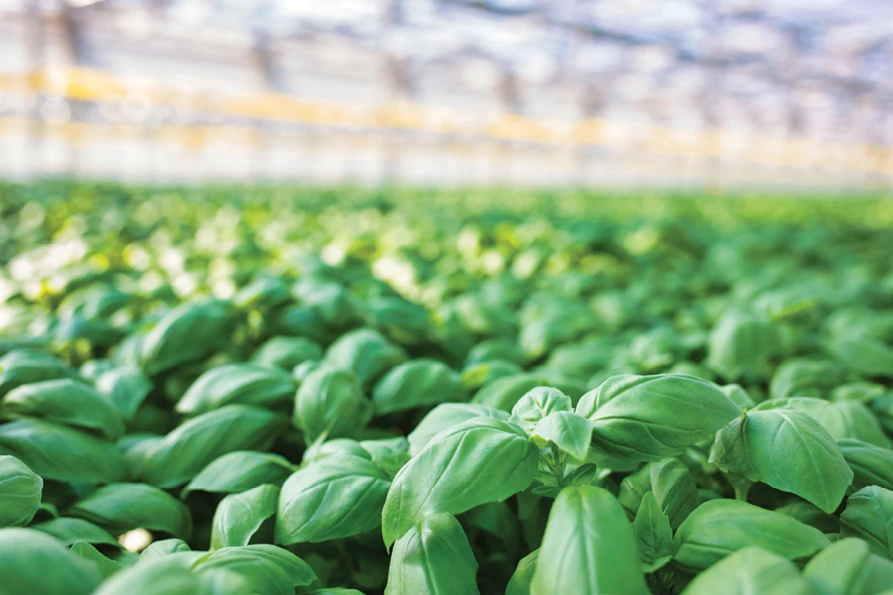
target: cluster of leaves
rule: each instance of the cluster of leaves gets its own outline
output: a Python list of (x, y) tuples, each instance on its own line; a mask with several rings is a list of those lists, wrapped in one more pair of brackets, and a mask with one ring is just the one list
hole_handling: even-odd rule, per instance
[[(588, 219), (540, 209), (522, 216), (498, 210), (458, 211), (449, 203), (416, 203), (323, 193), (296, 206), (293, 194), (273, 190), (250, 196), (182, 190), (152, 192), (113, 187), (42, 186), (2, 189), (5, 206), (0, 252), (0, 573), (13, 593), (356, 594), (748, 593), (866, 595), (893, 590), (893, 296), (893, 231), (844, 219), (827, 226), (809, 221), (807, 202), (760, 226), (701, 217), (689, 222), (667, 211), (634, 221), (600, 203)], [(139, 548), (130, 545), (135, 534), (150, 538)]]

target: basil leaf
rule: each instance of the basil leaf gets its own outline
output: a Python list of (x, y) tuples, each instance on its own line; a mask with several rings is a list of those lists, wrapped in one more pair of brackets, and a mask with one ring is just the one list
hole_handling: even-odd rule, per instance
[(323, 348), (317, 343), (304, 337), (293, 337), (277, 336), (268, 340), (255, 351), (252, 360), (259, 365), (269, 367), (276, 367), (288, 371), (301, 364), (308, 361), (317, 361), (323, 358)]
[(532, 581), (535, 572), (539, 554), (539, 548), (526, 556), (519, 561), (508, 583), (505, 591), (505, 595), (529, 595)]
[(32, 471), (28, 466), (14, 456), (0, 455), (0, 527), (6, 527), (16, 525), (24, 525), (30, 522), (40, 507), (43, 485), (43, 479)]
[(530, 588), (531, 595), (550, 595), (556, 593), (612, 593), (647, 594), (648, 590), (645, 584), (634, 532), (615, 497), (606, 490), (592, 486), (578, 486), (563, 489), (556, 499), (549, 516)]
[(381, 523), (381, 511), (387, 497), (390, 480), (389, 476), (369, 460), (351, 455), (330, 456), (316, 461), (292, 474), (282, 487), (279, 499), (276, 529), (276, 542), (283, 544), (326, 541), (357, 535), (378, 527)]
[(196, 571), (204, 573), (210, 570), (220, 568), (233, 571), (243, 576), (256, 592), (274, 594), (293, 594), (295, 587), (308, 586), (317, 580), (315, 573), (303, 560), (287, 550), (269, 544), (258, 544), (239, 547), (226, 547), (210, 552), (195, 562), (193, 567)]
[(295, 426), (303, 432), (306, 444), (311, 444), (321, 437), (349, 437), (357, 435), (372, 417), (372, 404), (363, 394), (359, 382), (351, 371), (324, 366), (312, 371), (302, 382), (295, 397), (295, 405), (292, 421)]
[(62, 378), (78, 379), (77, 370), (49, 354), (31, 349), (17, 349), (5, 354), (0, 360), (0, 397), (5, 396), (8, 392), (21, 385)]
[(85, 541), (77, 541), (70, 547), (70, 552), (93, 563), (100, 577), (104, 580), (121, 570), (122, 566), (118, 563), (105, 556), (89, 543)]
[(854, 474), (852, 485), (857, 489), (875, 485), (893, 491), (893, 451), (854, 439), (845, 438), (836, 441), (844, 458)]
[(736, 381), (740, 379), (757, 380), (768, 379), (771, 368), (770, 362), (779, 350), (779, 338), (776, 329), (769, 320), (755, 316), (735, 312), (724, 315), (715, 326), (709, 338), (708, 359), (709, 366), (724, 378), (730, 381)]
[(164, 488), (174, 487), (187, 483), (212, 461), (227, 453), (240, 450), (263, 450), (269, 447), (286, 424), (282, 417), (268, 410), (244, 405), (228, 405), (218, 409), (202, 414), (183, 423), (150, 448), (138, 476), (149, 484)]
[(675, 375), (639, 376), (622, 375), (609, 378), (596, 389), (583, 395), (577, 405), (576, 412), (593, 422), (592, 444), (600, 452), (630, 462), (655, 461), (681, 453), (685, 448), (709, 439), (742, 412), (717, 386), (694, 377)]
[(110, 545), (116, 547), (120, 547), (118, 541), (106, 530), (89, 521), (79, 518), (59, 517), (44, 522), (32, 525), (31, 528), (45, 533), (52, 536), (65, 545), (71, 545), (78, 541), (82, 541), (92, 544)]
[(182, 489), (181, 497), (185, 498), (191, 491), (200, 491), (226, 493), (240, 492), (266, 484), (280, 485), (296, 468), (281, 455), (254, 451), (234, 451), (221, 456), (211, 462)]
[(97, 483), (120, 481), (127, 477), (127, 468), (123, 457), (114, 445), (101, 439), (69, 427), (35, 419), (20, 419), (0, 425), (0, 446), (23, 462), (44, 479), (72, 482)]
[(95, 382), (96, 390), (107, 398), (116, 407), (123, 418), (127, 421), (132, 421), (140, 406), (148, 395), (152, 388), (152, 383), (139, 368), (132, 366), (122, 366), (100, 373)]
[(537, 387), (524, 394), (519, 401), (512, 407), (510, 420), (518, 425), (527, 432), (531, 432), (537, 423), (552, 413), (562, 411), (567, 412), (572, 411), (573, 407), (569, 397), (556, 388), (544, 387)]
[(416, 359), (401, 364), (387, 372), (375, 385), (372, 397), (376, 412), (381, 415), (447, 402), (467, 401), (469, 397), (462, 386), (459, 374), (441, 362), (425, 359)]
[(136, 528), (143, 528), (165, 532), (173, 536), (186, 539), (190, 536), (192, 529), (191, 513), (184, 504), (166, 492), (150, 485), (135, 483), (118, 483), (101, 487), (77, 502), (68, 510), (68, 514), (91, 521), (117, 535)]
[(674, 552), (672, 531), (668, 517), (663, 512), (653, 492), (647, 492), (643, 498), (633, 524), (634, 531), (643, 567), (646, 573), (652, 573), (666, 565), (672, 558)]
[(805, 413), (780, 409), (771, 409), (763, 411), (752, 411), (738, 418), (718, 433), (710, 455), (709, 461), (725, 472), (741, 475), (752, 481), (761, 481), (777, 489), (794, 493), (829, 513), (833, 512), (841, 502), (853, 478), (853, 473), (849, 468), (835, 441), (819, 423)]
[(41, 418), (54, 422), (95, 431), (108, 440), (115, 440), (124, 433), (124, 422), (118, 410), (105, 398), (88, 386), (70, 379), (56, 379), (20, 386), (6, 394), (2, 401), (0, 411), (9, 416), (24, 416)]
[(799, 576), (797, 569), (790, 561), (761, 547), (751, 546), (738, 550), (697, 576), (684, 591), (683, 595), (747, 594), (774, 595), (812, 595), (813, 592), (808, 582)]
[(219, 503), (212, 520), (211, 539), (211, 550), (229, 546), (243, 546), (248, 544), (252, 536), (258, 531), (265, 520), (276, 514), (279, 488), (273, 485), (265, 484), (240, 493), (229, 494)]
[(495, 379), (481, 387), (472, 399), (473, 403), (508, 412), (512, 411), (514, 407), (527, 393), (543, 384), (545, 379), (537, 375), (527, 374), (518, 374)]
[(210, 300), (193, 304), (185, 304), (174, 309), (164, 316), (141, 340), (139, 350), (139, 360), (142, 368), (148, 375), (153, 376), (179, 366), (202, 360), (216, 350), (229, 333), (234, 320), (230, 312), (230, 305), (223, 301)]
[(483, 503), (503, 500), (529, 486), (536, 474), (539, 453), (535, 444), (516, 426), (487, 417), (479, 417), (450, 428), (435, 436), (425, 448), (400, 470), (390, 487), (382, 514), (382, 532), (387, 548), (414, 524), (429, 514), (439, 512), (462, 513)]
[(412, 527), (395, 543), (391, 556), (385, 595), (413, 595), (417, 593), (436, 593), (462, 595), (479, 593), (476, 578), (478, 565), (464, 531), (455, 517), (447, 513), (437, 513), (428, 516)]
[(120, 595), (124, 593), (138, 593), (142, 595), (187, 595), (204, 594), (201, 578), (188, 570), (188, 567), (182, 567), (172, 564), (168, 557), (158, 558), (121, 570), (104, 582), (93, 595)]
[(893, 562), (871, 553), (869, 545), (863, 540), (851, 537), (841, 539), (824, 549), (809, 562), (804, 569), (802, 575), (810, 584), (817, 595), (869, 595), (884, 592), (893, 589)]
[(840, 518), (841, 522), (840, 537), (860, 537), (868, 543), (873, 553), (888, 558), (893, 558), (893, 491), (875, 486), (860, 489), (847, 499), (846, 507)]
[(176, 411), (187, 415), (209, 411), (228, 404), (240, 404), (262, 406), (274, 406), (287, 403), (295, 390), (296, 384), (290, 375), (283, 371), (250, 364), (230, 364), (215, 367), (203, 373), (189, 388), (176, 405)]
[(822, 425), (834, 439), (852, 438), (857, 439), (886, 448), (891, 444), (884, 434), (879, 421), (865, 405), (854, 401), (840, 401), (832, 402), (821, 399), (805, 397), (794, 397), (783, 399), (775, 399), (761, 403), (753, 410), (761, 410), (781, 408), (807, 413)]
[(355, 330), (342, 335), (329, 347), (324, 359), (324, 363), (334, 368), (352, 371), (362, 387), (369, 387), (387, 371), (408, 359), (407, 354), (400, 348), (389, 341), (376, 330), (366, 328)]
[(585, 460), (589, 451), (592, 429), (591, 422), (572, 411), (556, 411), (537, 422), (531, 433), (531, 437), (537, 442), (552, 443), (562, 451), (567, 453), (579, 461)]
[(748, 546), (758, 546), (791, 560), (801, 559), (812, 555), (830, 543), (827, 537), (816, 529), (780, 513), (767, 510), (739, 500), (716, 499), (701, 504), (680, 526), (674, 537), (676, 551), (674, 562), (682, 568), (692, 571), (703, 570), (734, 552)]
[(431, 410), (418, 424), (408, 437), (410, 447), (409, 451), (413, 456), (421, 452), (434, 436), (447, 429), (471, 419), (479, 417), (489, 417), (505, 421), (509, 420), (509, 414), (503, 411), (494, 408), (476, 404), (454, 403), (444, 403)]
[(0, 528), (0, 574), (3, 578), (3, 589), (9, 593), (35, 595), (56, 595), (63, 593), (74, 595), (90, 595), (100, 583), (100, 576), (93, 564), (71, 553), (60, 543), (48, 535), (31, 529), (17, 528)]

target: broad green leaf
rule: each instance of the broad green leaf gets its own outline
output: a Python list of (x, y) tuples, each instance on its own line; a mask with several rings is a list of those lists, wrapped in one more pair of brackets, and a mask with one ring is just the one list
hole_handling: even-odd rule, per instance
[(174, 487), (187, 483), (212, 461), (229, 452), (244, 450), (263, 450), (269, 447), (286, 424), (284, 417), (265, 409), (242, 405), (228, 405), (188, 420), (173, 430), (160, 441), (150, 447), (139, 475), (146, 483), (164, 488)]
[(296, 472), (287, 479), (280, 492), (276, 529), (276, 543), (286, 544), (327, 541), (360, 534), (376, 528), (382, 523), (381, 511), (388, 493), (390, 477), (369, 460), (351, 455), (334, 455), (314, 462)]
[(893, 557), (893, 491), (874, 486), (861, 489), (850, 496), (847, 500), (845, 509), (840, 517), (841, 523), (840, 533), (841, 537), (860, 537), (868, 543), (873, 553), (889, 559)]
[(181, 491), (184, 499), (191, 491), (200, 491), (226, 493), (237, 493), (266, 484), (280, 485), (296, 468), (281, 455), (255, 451), (236, 451), (225, 454), (211, 462)]
[(256, 350), (252, 357), (252, 361), (260, 365), (270, 367), (277, 367), (290, 372), (294, 367), (307, 361), (317, 361), (322, 359), (323, 355), (322, 347), (317, 343), (304, 337), (293, 337), (277, 336), (268, 340)]
[(589, 451), (592, 428), (591, 422), (572, 411), (556, 411), (549, 414), (537, 423), (530, 433), (532, 438), (537, 442), (551, 443), (581, 462), (585, 460)]
[(538, 548), (520, 560), (508, 583), (505, 591), (505, 595), (529, 595), (532, 581), (535, 572), (539, 554)]
[(827, 512), (833, 512), (840, 504), (853, 478), (853, 473), (849, 468), (835, 441), (815, 419), (805, 413), (783, 409), (770, 409), (762, 411), (751, 411), (735, 420), (718, 433), (710, 455), (710, 462), (725, 472), (741, 475), (752, 481), (761, 481), (777, 489), (794, 493)]
[(539, 455), (537, 447), (517, 426), (487, 417), (479, 417), (447, 429), (434, 437), (425, 448), (400, 470), (390, 487), (382, 514), (382, 531), (386, 547), (402, 536), (411, 526), (429, 514), (444, 512), (459, 514), (486, 502), (500, 501), (528, 487), (535, 477)]
[(295, 397), (295, 405), (292, 421), (294, 425), (304, 433), (305, 441), (309, 445), (322, 436), (331, 437), (354, 437), (365, 427), (372, 415), (372, 404), (364, 395), (357, 379), (351, 371), (324, 366), (309, 374), (302, 382)]
[(105, 556), (89, 543), (85, 541), (77, 541), (70, 547), (70, 552), (87, 560), (94, 564), (100, 577), (104, 580), (121, 570), (122, 566), (118, 563)]
[(269, 484), (265, 484), (239, 493), (229, 494), (219, 503), (212, 521), (210, 549), (218, 549), (223, 547), (248, 545), (251, 538), (260, 528), (264, 521), (276, 514), (279, 491), (279, 487)]
[(779, 338), (775, 327), (766, 319), (755, 316), (738, 313), (731, 313), (722, 317), (710, 334), (707, 360), (710, 367), (727, 380), (734, 381), (741, 379), (755, 380), (768, 378), (771, 368), (770, 361), (779, 350)]
[(600, 452), (629, 462), (658, 460), (681, 453), (685, 448), (707, 440), (742, 412), (717, 386), (694, 377), (675, 375), (638, 376), (622, 375), (609, 378), (596, 389), (585, 394), (577, 404), (576, 412), (593, 422), (592, 445)]
[(305, 587), (317, 580), (314, 572), (303, 560), (287, 550), (276, 546), (264, 544), (236, 547), (225, 547), (212, 551), (196, 561), (192, 568), (199, 572), (206, 572), (212, 569), (222, 568), (233, 571), (243, 576), (257, 593), (292, 595), (296, 587)]
[(720, 387), (723, 392), (738, 406), (743, 409), (749, 409), (755, 406), (756, 404), (752, 398), (743, 387), (737, 384), (731, 384)]
[(466, 401), (469, 397), (462, 386), (459, 374), (441, 362), (427, 359), (416, 359), (401, 364), (387, 372), (375, 385), (372, 397), (376, 413), (381, 415), (448, 402)]
[(668, 563), (672, 558), (674, 551), (672, 530), (670, 526), (669, 518), (663, 512), (653, 492), (647, 492), (643, 498), (633, 524), (633, 528), (644, 571), (648, 573), (654, 572)]
[(772, 398), (782, 398), (798, 396), (817, 397), (823, 397), (843, 382), (843, 372), (840, 366), (833, 362), (829, 361), (798, 359), (792, 359), (786, 361), (779, 366), (772, 378), (769, 391)]
[(0, 360), (0, 398), (15, 388), (22, 385), (60, 378), (78, 379), (77, 370), (51, 355), (44, 352), (31, 349), (17, 349), (5, 354)]
[(796, 566), (788, 560), (772, 552), (757, 546), (741, 548), (694, 578), (682, 595), (772, 595), (812, 595), (813, 592), (808, 582), (799, 576)]
[(92, 544), (110, 545), (115, 547), (119, 547), (117, 540), (107, 531), (101, 527), (85, 519), (66, 517), (57, 517), (41, 523), (34, 524), (30, 528), (49, 534), (65, 545), (70, 545), (78, 541), (82, 541)]
[(152, 388), (152, 383), (140, 369), (134, 366), (120, 366), (104, 372), (98, 376), (95, 382), (96, 390), (109, 399), (118, 410), (123, 418), (128, 421), (132, 420), (136, 414), (140, 406), (148, 395)]
[(887, 448), (883, 448), (857, 440), (848, 438), (836, 440), (844, 458), (854, 474), (853, 485), (856, 489), (872, 486), (877, 486), (893, 491), (893, 451)]
[(200, 361), (221, 347), (222, 342), (227, 339), (234, 321), (230, 307), (226, 302), (212, 300), (191, 304), (184, 304), (169, 312), (143, 337), (140, 344), (139, 359), (141, 366), (149, 376), (153, 376), (184, 364)]
[(872, 554), (869, 545), (863, 540), (851, 537), (841, 539), (821, 551), (804, 568), (802, 576), (808, 581), (816, 595), (871, 595), (893, 589), (893, 563), (886, 559)]
[(573, 407), (569, 397), (556, 388), (544, 387), (537, 387), (524, 394), (511, 410), (511, 421), (529, 433), (543, 419), (553, 413), (562, 411), (567, 412), (572, 411)]
[(839, 361), (850, 368), (867, 375), (893, 378), (893, 348), (873, 337), (848, 333), (833, 339), (829, 345), (830, 350)]
[(385, 595), (414, 595), (418, 593), (436, 593), (442, 595), (473, 595), (479, 593), (476, 578), (478, 565), (462, 526), (453, 515), (446, 513), (436, 513), (423, 518), (418, 524), (414, 525), (395, 543), (391, 556)]
[(2, 587), (5, 592), (11, 594), (44, 595), (90, 595), (99, 584), (101, 579), (94, 564), (69, 552), (67, 548), (48, 535), (31, 529), (17, 528), (0, 528), (0, 575), (3, 579)]
[(563, 489), (553, 505), (547, 524), (530, 589), (530, 595), (551, 595), (556, 593), (627, 594), (648, 594), (633, 530), (616, 498), (606, 490), (592, 486), (580, 486)]
[(296, 388), (293, 378), (286, 372), (273, 368), (268, 368), (257, 365), (240, 363), (215, 367), (203, 373), (189, 388), (176, 405), (176, 411), (189, 415), (205, 412), (230, 404), (239, 404), (274, 407), (288, 403)]
[(509, 420), (509, 414), (501, 410), (477, 404), (465, 403), (444, 403), (434, 408), (420, 421), (409, 435), (410, 454), (415, 455), (422, 451), (435, 435), (453, 426), (478, 417), (489, 417), (505, 421)]
[(44, 479), (70, 482), (91, 483), (119, 482), (127, 477), (127, 468), (123, 457), (113, 444), (81, 431), (62, 425), (35, 419), (19, 419), (0, 426), (0, 447), (19, 459)]
[(765, 401), (757, 406), (754, 410), (781, 409), (786, 409), (803, 412), (811, 416), (823, 426), (835, 440), (848, 438), (857, 439), (889, 449), (890, 443), (884, 434), (879, 422), (872, 412), (863, 404), (853, 401), (827, 401), (823, 399), (804, 397), (793, 397), (784, 399), (776, 399)]
[(324, 359), (325, 364), (335, 368), (352, 371), (362, 387), (369, 387), (387, 371), (408, 359), (407, 355), (403, 350), (386, 339), (379, 332), (372, 329), (365, 328), (352, 331), (341, 336), (329, 347)]
[(482, 386), (474, 396), (472, 400), (473, 403), (509, 412), (513, 410), (514, 406), (530, 391), (544, 384), (544, 380), (541, 376), (530, 374), (517, 374), (498, 378)]
[(827, 534), (839, 533), (839, 519), (836, 517), (821, 510), (814, 505), (806, 501), (800, 499), (796, 499), (774, 509), (777, 512), (784, 514), (805, 524), (814, 527)]
[(120, 595), (126, 593), (130, 593), (142, 595), (206, 595), (219, 595), (213, 591), (203, 591), (201, 578), (186, 567), (181, 567), (171, 564), (166, 557), (146, 561), (122, 570), (104, 582), (93, 595)]
[(758, 546), (790, 560), (796, 560), (808, 557), (830, 544), (828, 538), (818, 530), (780, 513), (772, 511), (738, 500), (716, 499), (701, 504), (680, 526), (674, 537), (676, 552), (674, 562), (685, 570), (696, 571), (703, 570), (736, 551), (749, 546)]
[(184, 540), (176, 538), (171, 538), (163, 540), (155, 541), (145, 548), (140, 554), (140, 559), (148, 559), (165, 556), (181, 552), (191, 552), (192, 550)]
[(119, 412), (111, 402), (91, 388), (82, 383), (69, 379), (56, 379), (20, 386), (6, 394), (2, 401), (0, 409), (5, 415), (35, 417), (58, 423), (94, 431), (109, 440), (115, 440), (124, 433), (124, 422)]
[(85, 519), (106, 529), (111, 533), (117, 535), (136, 528), (144, 528), (167, 533), (173, 536), (185, 539), (190, 536), (192, 529), (191, 511), (181, 502), (166, 492), (153, 486), (139, 483), (117, 483), (101, 487), (75, 503), (67, 512), (72, 516)]
[(32, 471), (28, 466), (14, 456), (0, 455), (0, 528), (17, 525), (24, 525), (30, 522), (40, 507), (43, 487), (43, 479)]
[(362, 448), (368, 452), (371, 459), (378, 467), (387, 473), (390, 477), (394, 477), (399, 470), (410, 460), (409, 448), (409, 444), (407, 439), (401, 436), (394, 438), (386, 438), (374, 440), (364, 440), (359, 443)]

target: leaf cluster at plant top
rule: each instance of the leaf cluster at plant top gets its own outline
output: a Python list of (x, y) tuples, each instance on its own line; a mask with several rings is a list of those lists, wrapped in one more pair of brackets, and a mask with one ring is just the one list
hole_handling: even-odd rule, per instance
[(208, 594), (667, 594), (867, 595), (893, 592), (893, 227), (893, 204), (879, 199), (752, 200), (711, 197), (595, 196), (563, 194), (286, 189), (161, 189), (48, 183), (0, 188), (0, 592), (32, 595)]

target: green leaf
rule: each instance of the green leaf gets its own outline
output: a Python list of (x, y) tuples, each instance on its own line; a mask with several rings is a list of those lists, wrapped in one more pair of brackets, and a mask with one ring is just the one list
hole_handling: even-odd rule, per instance
[(391, 556), (385, 595), (414, 595), (420, 593), (435, 593), (445, 595), (470, 595), (479, 593), (476, 578), (478, 565), (464, 531), (454, 516), (448, 513), (437, 513), (425, 517), (417, 525), (413, 525), (395, 544)]
[(210, 300), (204, 302), (182, 305), (169, 312), (143, 337), (140, 344), (139, 359), (141, 366), (150, 377), (184, 364), (200, 361), (221, 347), (222, 343), (227, 339), (234, 321), (228, 303), (220, 301)]
[(600, 452), (630, 462), (655, 461), (681, 453), (685, 448), (709, 439), (742, 412), (717, 386), (694, 377), (678, 375), (636, 376), (622, 375), (609, 378), (596, 389), (582, 396), (575, 411), (593, 422), (592, 444)]
[(118, 563), (105, 556), (89, 543), (85, 541), (77, 541), (70, 547), (70, 552), (87, 560), (94, 564), (100, 577), (104, 580), (121, 570), (122, 566)]
[(537, 447), (517, 426), (486, 417), (479, 417), (450, 428), (435, 436), (425, 448), (400, 470), (390, 487), (382, 514), (382, 533), (387, 547), (402, 536), (412, 525), (428, 515), (438, 512), (462, 513), (483, 503), (503, 500), (529, 486), (536, 474), (539, 453)]
[(533, 578), (535, 572), (539, 554), (539, 548), (521, 559), (518, 563), (508, 583), (505, 591), (505, 595), (529, 595)]
[(329, 348), (324, 359), (324, 363), (332, 367), (353, 372), (362, 387), (369, 387), (387, 371), (408, 359), (407, 355), (403, 350), (386, 339), (379, 332), (372, 329), (365, 328), (355, 330), (340, 336)]
[(295, 405), (292, 421), (295, 426), (303, 432), (306, 444), (311, 444), (322, 436), (331, 437), (354, 437), (365, 427), (372, 415), (372, 404), (363, 394), (359, 382), (351, 371), (324, 366), (312, 372), (303, 380), (295, 397)]
[(30, 349), (16, 349), (4, 355), (0, 360), (0, 398), (15, 388), (22, 385), (60, 378), (78, 378), (78, 371), (50, 354)]
[(886, 559), (872, 554), (869, 545), (861, 539), (853, 538), (843, 538), (824, 549), (809, 562), (804, 569), (802, 575), (809, 583), (816, 595), (872, 595), (893, 589), (893, 563)]
[(164, 488), (174, 487), (187, 483), (212, 461), (227, 453), (242, 450), (263, 450), (269, 447), (286, 424), (285, 419), (269, 410), (245, 405), (228, 405), (218, 409), (202, 414), (185, 422), (173, 430), (160, 441), (150, 447), (138, 476), (149, 484)]
[(229, 546), (243, 546), (248, 544), (252, 536), (258, 531), (265, 520), (276, 514), (279, 494), (279, 488), (273, 485), (265, 484), (240, 493), (229, 494), (219, 503), (212, 520), (211, 537), (211, 550)]
[(276, 542), (283, 544), (326, 541), (357, 535), (374, 529), (381, 524), (381, 514), (390, 484), (390, 477), (369, 460), (351, 455), (334, 455), (314, 462), (291, 475), (282, 487), (279, 499), (276, 529)]
[(93, 595), (120, 595), (126, 593), (130, 593), (142, 595), (204, 595), (202, 579), (197, 575), (188, 570), (188, 566), (181, 567), (171, 563), (168, 556), (147, 561), (122, 570), (104, 582)]
[(69, 552), (67, 548), (51, 537), (41, 532), (22, 528), (0, 528), (0, 574), (3, 578), (3, 588), (6, 593), (34, 595), (90, 595), (100, 583), (100, 577), (94, 564)]
[(140, 559), (148, 559), (165, 556), (181, 552), (191, 552), (192, 550), (184, 540), (176, 538), (171, 538), (162, 540), (155, 541), (145, 548), (140, 554)]
[(259, 365), (270, 367), (276, 367), (290, 372), (294, 367), (307, 361), (317, 361), (322, 359), (323, 355), (322, 347), (317, 343), (304, 337), (293, 337), (277, 336), (268, 340), (256, 350), (251, 360)]
[(20, 386), (6, 394), (2, 402), (1, 412), (8, 416), (22, 416), (42, 418), (49, 421), (94, 431), (109, 440), (115, 440), (124, 433), (124, 422), (119, 412), (111, 402), (89, 387), (79, 382), (69, 379), (56, 379)]
[(712, 331), (709, 340), (707, 361), (710, 367), (727, 380), (736, 381), (742, 378), (752, 380), (767, 379), (771, 368), (770, 361), (779, 349), (779, 338), (775, 327), (767, 319), (735, 312), (722, 317)]
[(317, 580), (315, 573), (303, 560), (285, 549), (266, 544), (258, 544), (239, 547), (226, 547), (210, 552), (195, 562), (193, 569), (203, 573), (213, 569), (221, 568), (233, 571), (243, 576), (254, 590), (259, 593), (274, 595), (279, 593), (291, 595), (296, 587), (308, 586)]
[(116, 547), (120, 547), (118, 541), (106, 530), (89, 521), (79, 518), (59, 517), (34, 525), (30, 528), (49, 534), (65, 545), (71, 545), (78, 541), (82, 541), (92, 544), (110, 545)]
[(479, 417), (489, 417), (505, 421), (509, 420), (509, 414), (501, 410), (477, 404), (455, 403), (444, 403), (431, 410), (415, 427), (408, 437), (410, 447), (409, 451), (413, 456), (421, 452), (434, 436), (447, 429), (471, 419)]
[(529, 374), (516, 374), (509, 376), (497, 378), (481, 387), (472, 399), (473, 403), (508, 412), (512, 411), (515, 405), (530, 391), (544, 384), (544, 380), (541, 376)]
[(510, 420), (529, 433), (533, 430), (537, 423), (549, 415), (556, 412), (570, 412), (574, 408), (569, 397), (556, 388), (544, 387), (537, 387), (524, 394), (511, 410)]
[(125, 420), (130, 421), (134, 418), (140, 406), (148, 395), (152, 388), (152, 383), (140, 369), (134, 366), (121, 366), (101, 373), (95, 381), (96, 390), (107, 398), (114, 405)]
[(671, 560), (674, 552), (672, 531), (668, 517), (663, 512), (653, 492), (647, 492), (644, 497), (634, 520), (633, 526), (640, 555), (645, 572), (652, 573), (664, 566)]
[(616, 498), (606, 490), (592, 486), (578, 486), (563, 489), (556, 500), (549, 515), (530, 590), (531, 595), (550, 595), (558, 593), (601, 593), (648, 594), (633, 530)]
[(843, 382), (843, 371), (838, 364), (828, 361), (818, 361), (799, 359), (792, 359), (784, 362), (777, 368), (770, 384), (770, 394), (772, 398), (781, 398), (797, 396), (820, 397), (824, 396)]
[(68, 514), (91, 521), (116, 535), (138, 528), (162, 531), (176, 537), (185, 539), (190, 536), (192, 529), (191, 511), (181, 502), (166, 492), (150, 485), (138, 483), (118, 483), (104, 486), (81, 499), (68, 509)]
[(743, 387), (737, 384), (731, 384), (720, 387), (723, 392), (738, 406), (743, 409), (749, 409), (755, 406), (756, 404), (752, 398)]
[(17, 525), (24, 525), (31, 521), (40, 506), (43, 487), (43, 479), (32, 471), (28, 466), (14, 456), (0, 455), (0, 528)]
[(781, 409), (771, 409), (763, 411), (752, 411), (738, 418), (718, 433), (708, 461), (725, 472), (740, 475), (752, 481), (761, 481), (777, 489), (797, 494), (829, 514), (839, 506), (853, 478), (853, 473), (849, 468), (835, 441), (819, 423), (805, 413)]
[(841, 522), (840, 537), (860, 537), (868, 543), (873, 553), (886, 558), (893, 558), (893, 491), (875, 486), (860, 489), (847, 499), (846, 507), (840, 518)]
[(749, 546), (758, 546), (791, 560), (796, 560), (808, 557), (830, 544), (828, 538), (818, 530), (780, 513), (761, 508), (743, 501), (722, 499), (716, 499), (703, 503), (682, 523), (674, 537), (676, 549), (674, 560), (676, 564), (690, 571), (703, 570), (734, 552)]
[(830, 350), (840, 362), (852, 369), (871, 376), (880, 376), (893, 379), (893, 349), (874, 337), (849, 333), (832, 339), (829, 345)]
[(239, 404), (272, 407), (287, 404), (296, 389), (296, 383), (290, 375), (283, 371), (273, 368), (268, 368), (257, 365), (240, 363), (217, 366), (203, 373), (189, 388), (176, 405), (176, 412), (189, 415), (206, 412), (230, 404)]
[(585, 460), (589, 451), (592, 428), (590, 421), (571, 411), (556, 411), (537, 422), (531, 433), (531, 437), (537, 442), (542, 441), (553, 444), (579, 461)]
[(44, 479), (70, 482), (91, 483), (119, 482), (127, 477), (127, 468), (123, 457), (114, 445), (99, 438), (69, 427), (35, 419), (19, 419), (0, 426), (0, 447), (18, 458)]
[(635, 516), (646, 493), (652, 492), (660, 505), (661, 510), (668, 516), (671, 527), (675, 530), (698, 505), (698, 488), (688, 468), (678, 460), (672, 458), (656, 463), (650, 463), (638, 471), (628, 475), (621, 482), (618, 499), (627, 511), (631, 519)]
[(834, 439), (854, 438), (882, 447), (889, 448), (890, 442), (884, 434), (879, 421), (869, 409), (861, 403), (853, 401), (827, 401), (823, 399), (804, 397), (793, 397), (784, 399), (775, 399), (759, 404), (754, 410), (785, 409), (804, 412), (811, 416), (823, 426)]
[(883, 448), (858, 440), (846, 438), (837, 440), (838, 445), (844, 458), (854, 474), (852, 485), (857, 489), (875, 485), (893, 491), (893, 451), (887, 448)]
[(182, 491), (181, 497), (185, 498), (191, 491), (199, 491), (223, 493), (237, 493), (266, 484), (280, 485), (295, 470), (295, 466), (282, 456), (258, 451), (235, 451), (223, 455), (209, 463)]
[(745, 595), (749, 594), (772, 595), (812, 595), (812, 591), (808, 582), (799, 576), (797, 569), (790, 561), (761, 547), (751, 546), (738, 550), (697, 576), (683, 592), (683, 595)]
[(416, 359), (401, 364), (387, 372), (376, 384), (372, 396), (376, 412), (380, 415), (448, 402), (466, 401), (469, 397), (462, 385), (459, 374), (441, 362), (428, 359)]

